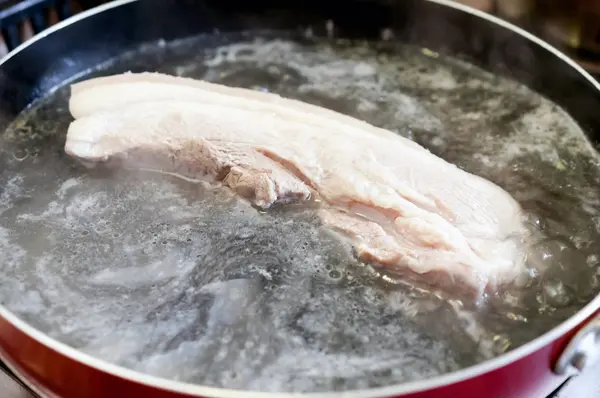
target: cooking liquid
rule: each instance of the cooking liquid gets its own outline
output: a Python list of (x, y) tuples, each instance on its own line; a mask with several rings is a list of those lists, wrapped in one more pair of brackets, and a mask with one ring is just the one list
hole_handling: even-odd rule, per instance
[(593, 248), (600, 247), (600, 175), (596, 153), (574, 121), (557, 106), (523, 86), (453, 59), (411, 46), (385, 44), (387, 51), (379, 51), (382, 44), (327, 40), (292, 40), (266, 35), (205, 36), (172, 43), (155, 43), (100, 66), (85, 77), (131, 71), (152, 70), (278, 93), (346, 113), (415, 140), (443, 158), (501, 185), (521, 203), (537, 236), (529, 258), (539, 267), (525, 287), (511, 287), (477, 307), (386, 278), (355, 260), (350, 251), (322, 228), (311, 206), (291, 205), (261, 213), (226, 190), (150, 173), (84, 169), (62, 152), (70, 116), (67, 105), (69, 89), (64, 87), (23, 113), (4, 135), (0, 157), (0, 299), (4, 306), (43, 332), (86, 353), (135, 370), (175, 380), (215, 386), (265, 391), (342, 391), (419, 380), (470, 366), (530, 341), (575, 313), (600, 291), (600, 258)]

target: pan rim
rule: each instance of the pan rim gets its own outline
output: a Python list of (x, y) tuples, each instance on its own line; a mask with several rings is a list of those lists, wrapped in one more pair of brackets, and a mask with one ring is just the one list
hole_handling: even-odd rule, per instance
[[(65, 357), (105, 373), (153, 388), (194, 396), (237, 398), (242, 394), (249, 398), (290, 398), (302, 396), (308, 398), (370, 398), (422, 392), (462, 382), (507, 366), (551, 344), (588, 319), (600, 308), (600, 291), (593, 300), (568, 319), (530, 342), (507, 353), (476, 365), (429, 379), (375, 388), (337, 392), (298, 393), (247, 391), (213, 387), (170, 380), (128, 369), (97, 358), (78, 350), (50, 337), (34, 328), (0, 305), (0, 316), (25, 335)], [(577, 63), (555, 47), (534, 35), (515, 25), (487, 13), (450, 0), (424, 0), (428, 2), (452, 8), (467, 13), (514, 32), (548, 51), (564, 62), (600, 91), (600, 84)], [(31, 38), (0, 59), (0, 67), (17, 54), (41, 39), (67, 26), (113, 8), (139, 1), (140, 0), (114, 0), (78, 14), (54, 25)]]

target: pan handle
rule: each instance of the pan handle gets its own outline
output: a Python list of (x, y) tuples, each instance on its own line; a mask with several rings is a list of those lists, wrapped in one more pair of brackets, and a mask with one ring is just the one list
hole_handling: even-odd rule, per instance
[(576, 374), (581, 372), (585, 369), (589, 368), (598, 361), (600, 361), (600, 315), (597, 315), (594, 319), (576, 333), (559, 357), (553, 369), (554, 373), (562, 376)]

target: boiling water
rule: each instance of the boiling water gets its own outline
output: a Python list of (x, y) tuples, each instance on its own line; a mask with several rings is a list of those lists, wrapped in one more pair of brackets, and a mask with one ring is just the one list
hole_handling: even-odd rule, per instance
[(355, 389), (417, 380), (463, 368), (523, 344), (561, 322), (588, 302), (600, 288), (600, 259), (593, 250), (600, 242), (600, 209), (598, 160), (579, 128), (561, 109), (524, 87), (458, 61), (410, 47), (398, 46), (393, 54), (378, 52), (376, 44), (363, 43), (275, 40), (265, 35), (262, 40), (245, 37), (203, 37), (170, 44), (151, 45), (99, 67), (92, 75), (145, 70), (153, 70), (275, 92), (350, 114), (418, 141), (442, 157), (507, 189), (527, 210), (540, 238), (531, 255), (547, 269), (530, 280), (526, 289), (512, 289), (490, 299), (479, 309), (408, 286), (383, 283), (371, 269), (358, 263), (347, 250), (321, 226), (311, 207), (291, 206), (261, 213), (226, 191), (193, 184), (170, 177), (149, 174), (84, 170), (62, 153), (66, 130), (71, 119), (67, 107), (68, 90), (63, 88), (23, 114), (5, 134), (0, 157), (0, 299), (7, 308), (50, 336), (92, 355), (149, 374), (193, 383), (266, 391), (315, 391)]

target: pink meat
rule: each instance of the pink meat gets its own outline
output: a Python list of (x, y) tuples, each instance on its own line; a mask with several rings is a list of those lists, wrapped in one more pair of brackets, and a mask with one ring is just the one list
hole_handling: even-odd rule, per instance
[(356, 119), (319, 107), (270, 94), (160, 74), (142, 73), (96, 78), (72, 86), (70, 109), (76, 120), (69, 127), (65, 149), (68, 154), (89, 164), (103, 162), (176, 174), (189, 179), (219, 182), (261, 207), (268, 208), (274, 203), (318, 198), (323, 204), (320, 211), (323, 222), (353, 245), (359, 257), (398, 275), (454, 290), (458, 288), (475, 296), (514, 280), (523, 270), (524, 257), (521, 241), (525, 230), (519, 205), (509, 194), (489, 181), (468, 173), (434, 155), (414, 142)]

